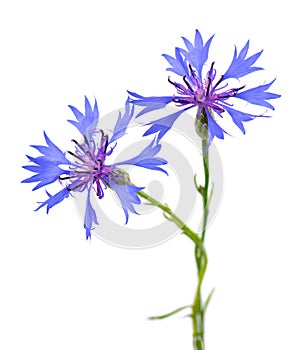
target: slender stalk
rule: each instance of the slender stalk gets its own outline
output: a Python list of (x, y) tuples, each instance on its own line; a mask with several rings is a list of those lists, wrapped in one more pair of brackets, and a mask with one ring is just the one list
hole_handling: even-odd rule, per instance
[(203, 216), (202, 237), (202, 241), (204, 241), (205, 237), (207, 223), (208, 215), (208, 204), (209, 177), (209, 154), (208, 143), (208, 139), (203, 139), (202, 142), (203, 159), (204, 175), (204, 184), (202, 192), (203, 202)]
[(167, 214), (166, 217), (169, 220), (175, 223), (177, 227), (179, 227), (182, 231), (187, 236), (197, 245), (199, 246), (202, 251), (204, 251), (204, 246), (203, 248), (202, 242), (198, 234), (192, 230), (176, 215), (173, 212), (167, 205), (161, 203), (143, 191), (140, 191), (136, 193), (141, 197), (145, 199), (153, 205), (163, 210), (163, 212)]
[(203, 281), (207, 266), (207, 256), (204, 252), (200, 252), (200, 256), (198, 260), (198, 283), (194, 301), (192, 307), (192, 311), (193, 333), (193, 344), (195, 350), (204, 350), (204, 316), (205, 306), (202, 301), (201, 292), (202, 283)]
[[(207, 265), (207, 255), (200, 235), (192, 230), (177, 216), (176, 216), (168, 206), (159, 202), (155, 199), (143, 191), (139, 191), (137, 194), (141, 197), (145, 199), (151, 204), (155, 206), (160, 208), (164, 212), (167, 219), (173, 222), (181, 229), (184, 234), (194, 242), (195, 246), (195, 257), (198, 268), (198, 282), (197, 291), (195, 297), (194, 302), (191, 306), (192, 312), (191, 316), (193, 321), (193, 344), (195, 350), (204, 350), (204, 342), (203, 338), (204, 332), (204, 312), (205, 308), (202, 303), (201, 296), (201, 288)], [(172, 312), (162, 316), (153, 317), (150, 319), (160, 319), (168, 317), (178, 312), (184, 308), (182, 307)]]
[[(193, 344), (195, 350), (204, 350), (204, 316), (206, 305), (203, 305), (202, 297), (201, 292), (202, 283), (206, 272), (208, 260), (206, 254), (204, 254), (199, 250), (199, 246), (196, 245), (194, 254), (197, 268), (198, 278), (197, 288), (192, 308), (193, 334)], [(209, 160), (208, 137), (204, 137), (202, 140), (202, 144), (204, 176), (204, 185), (197, 188), (202, 197), (203, 205), (203, 217), (201, 237), (202, 242), (204, 242), (206, 232), (208, 216), (209, 210), (208, 211), (209, 202), (210, 198), (208, 193), (209, 191), (209, 180), (210, 176), (209, 169)]]
[[(161, 203), (156, 200), (143, 191), (139, 191), (138, 195), (145, 199), (153, 205), (160, 208), (164, 213), (165, 217), (176, 224), (182, 231), (189, 238), (194, 242), (195, 247), (194, 252), (197, 269), (197, 278), (198, 276), (197, 288), (194, 300), (191, 306), (192, 311), (191, 318), (192, 316), (193, 334), (193, 344), (194, 350), (205, 350), (204, 339), (204, 314), (212, 293), (208, 297), (205, 303), (203, 303), (201, 290), (208, 263), (207, 255), (203, 243), (205, 239), (209, 209), (208, 208), (211, 195), (209, 197), (209, 181), (210, 177), (209, 166), (209, 159), (208, 138), (204, 137), (202, 140), (203, 164), (204, 172), (204, 186), (196, 186), (199, 193), (201, 194), (203, 203), (203, 213), (202, 230), (200, 235), (192, 230), (177, 216), (176, 216), (168, 206)], [(179, 308), (172, 312), (165, 315), (151, 318), (152, 319), (160, 319), (168, 317), (182, 310), (184, 308)]]

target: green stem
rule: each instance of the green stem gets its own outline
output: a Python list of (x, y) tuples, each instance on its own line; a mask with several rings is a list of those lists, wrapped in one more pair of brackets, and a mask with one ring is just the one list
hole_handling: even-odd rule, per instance
[[(206, 251), (204, 247), (203, 242), (199, 234), (190, 229), (178, 216), (176, 216), (168, 206), (159, 202), (155, 199), (143, 191), (139, 191), (137, 194), (141, 197), (145, 199), (151, 204), (155, 206), (160, 208), (164, 212), (167, 219), (173, 222), (181, 229), (184, 234), (194, 242), (195, 246), (195, 257), (198, 268), (198, 285), (196, 294), (194, 302), (192, 306), (191, 305), (192, 312), (191, 316), (193, 321), (193, 339), (194, 349), (199, 350), (203, 350), (204, 348), (203, 342), (204, 326), (204, 308), (202, 304), (201, 295), (201, 288), (203, 279), (206, 271), (207, 263), (207, 256)], [(159, 319), (168, 317), (176, 312), (174, 312), (164, 315), (164, 317), (155, 317), (151, 319)], [(177, 312), (182, 309), (181, 307)]]
[[(205, 304), (203, 304), (201, 292), (202, 283), (206, 272), (208, 260), (207, 259), (207, 255), (200, 251), (199, 246), (196, 244), (194, 253), (197, 268), (198, 278), (197, 288), (192, 308), (193, 334), (193, 345), (195, 350), (204, 350), (204, 318), (205, 310), (209, 302), (209, 298), (207, 299)], [(195, 179), (195, 185), (199, 193), (201, 194), (203, 203), (203, 213), (201, 239), (204, 243), (206, 232), (211, 194), (209, 195), (209, 181), (210, 177), (209, 168), (209, 158), (208, 135), (203, 135), (202, 140), (203, 167), (204, 169), (204, 186), (198, 186)], [(205, 113), (203, 113), (202, 122), (207, 126), (207, 118)]]
[(198, 250), (200, 249), (196, 249), (198, 252), (198, 258), (196, 258), (198, 262), (198, 282), (197, 289), (193, 305), (192, 306), (192, 310), (193, 332), (193, 341), (194, 349), (199, 350), (204, 350), (204, 317), (205, 305), (203, 305), (201, 295), (201, 289), (207, 266), (208, 261), (206, 253)]
[(204, 241), (205, 237), (207, 223), (208, 215), (208, 200), (209, 180), (209, 154), (208, 143), (208, 139), (203, 139), (202, 142), (203, 159), (204, 175), (204, 184), (202, 192), (203, 202), (203, 216), (202, 237), (202, 241)]
[[(181, 229), (184, 234), (194, 242), (195, 248), (194, 252), (198, 278), (197, 288), (193, 304), (190, 306), (192, 310), (192, 314), (191, 314), (193, 326), (193, 342), (194, 350), (204, 350), (204, 315), (213, 292), (210, 293), (205, 302), (203, 302), (201, 293), (202, 285), (206, 271), (208, 262), (206, 251), (204, 247), (204, 243), (207, 225), (209, 210), (209, 203), (211, 198), (212, 190), (209, 196), (209, 182), (210, 178), (209, 163), (208, 129), (208, 124), (206, 112), (204, 110), (201, 117), (197, 117), (195, 126), (197, 134), (201, 136), (202, 140), (203, 167), (204, 169), (204, 186), (198, 185), (196, 184), (196, 176), (194, 180), (197, 191), (201, 194), (203, 203), (203, 209), (202, 230), (200, 235), (192, 230), (166, 205), (161, 203), (146, 193), (142, 191), (137, 192), (138, 195), (148, 201), (150, 204), (160, 208), (163, 212), (166, 219), (173, 222)], [(184, 306), (164, 315), (151, 317), (150, 319), (161, 319), (169, 317), (188, 307), (189, 306)]]
[(199, 246), (202, 251), (204, 251), (204, 248), (201, 239), (197, 233), (192, 230), (176, 215), (173, 212), (168, 206), (159, 202), (155, 199), (146, 193), (142, 191), (140, 191), (136, 193), (141, 197), (145, 199), (153, 205), (160, 208), (163, 212), (167, 214), (166, 217), (169, 220), (175, 223), (177, 227), (179, 227), (185, 235), (189, 237), (195, 244)]
[[(199, 350), (204, 350), (204, 308), (202, 300), (201, 290), (202, 284), (205, 274), (207, 267), (207, 255), (200, 251), (199, 247), (196, 244), (195, 249), (195, 257), (198, 275), (198, 281), (197, 288), (194, 301), (192, 308), (193, 330), (193, 341), (194, 349)], [(208, 195), (209, 185), (209, 159), (208, 138), (203, 138), (202, 141), (203, 163), (204, 173), (204, 186), (199, 186), (199, 192), (202, 196), (203, 204), (203, 218), (201, 238), (202, 242), (204, 242), (207, 224), (208, 214), (208, 209), (209, 199)]]
[[(202, 301), (201, 292), (202, 283), (206, 272), (208, 260), (205, 248), (203, 243), (205, 238), (208, 216), (208, 207), (210, 198), (208, 194), (209, 190), (209, 160), (208, 139), (202, 139), (203, 156), (204, 178), (204, 186), (198, 186), (198, 192), (202, 195), (203, 205), (203, 219), (201, 236), (192, 230), (176, 215), (173, 212), (167, 205), (161, 203), (143, 191), (138, 192), (139, 196), (145, 199), (153, 205), (160, 208), (164, 213), (165, 217), (176, 224), (182, 231), (186, 235), (195, 243), (195, 258), (198, 274), (198, 283), (194, 301), (191, 307), (192, 308), (193, 336), (193, 345), (195, 350), (204, 350), (204, 313), (209, 300), (204, 305)], [(176, 312), (172, 312), (161, 317), (156, 317), (152, 319), (158, 319), (168, 317)], [(177, 312), (182, 309), (181, 307)]]

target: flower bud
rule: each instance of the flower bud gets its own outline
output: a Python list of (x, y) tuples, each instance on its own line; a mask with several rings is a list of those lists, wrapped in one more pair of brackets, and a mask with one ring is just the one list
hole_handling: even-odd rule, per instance
[(196, 116), (195, 123), (195, 129), (198, 136), (203, 140), (209, 139), (208, 138), (208, 128), (207, 124), (202, 121), (201, 118), (197, 117)]

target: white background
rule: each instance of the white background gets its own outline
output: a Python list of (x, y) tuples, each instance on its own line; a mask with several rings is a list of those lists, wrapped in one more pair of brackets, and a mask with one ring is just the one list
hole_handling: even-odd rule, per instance
[(225, 178), (224, 196), (220, 212), (208, 232), (207, 247), (210, 261), (205, 290), (217, 287), (206, 318), (206, 341), (208, 350), (222, 349), (229, 350), (296, 349), (295, 328), (296, 324), (295, 279), (296, 258), (295, 249), (295, 129), (294, 100), (295, 64), (294, 19), (291, 1), (252, 1), (239, 2), (232, 0), (201, 2), (189, 0), (183, 3), (179, 1), (71, 1), (3, 1), (0, 8), (1, 62), (0, 68), (1, 154), (1, 181), (2, 193), (0, 259), (0, 348), (5, 350), (94, 349), (191, 349), (191, 324), (189, 319), (177, 316), (160, 322), (146, 321), (148, 316), (167, 312), (192, 301), (196, 281), (192, 245), (181, 235), (165, 244), (152, 249), (132, 251), (113, 247), (95, 238), (90, 243), (85, 241), (82, 224), (71, 204), (66, 201), (48, 215), (43, 212), (34, 212), (36, 201), (44, 198), (44, 192), (32, 193), (30, 185), (20, 184), (21, 180), (29, 175), (20, 167), (25, 164), (30, 144), (41, 144), (43, 129), (60, 145), (71, 138), (71, 128), (65, 122), (71, 115), (67, 105), (83, 106), (83, 96), (97, 97), (101, 115), (124, 105), (126, 88), (144, 94), (166, 95), (172, 89), (167, 83), (166, 65), (161, 53), (173, 54), (173, 48), (181, 43), (181, 35), (192, 39), (197, 27), (205, 38), (217, 33), (213, 45), (223, 60), (230, 61), (235, 43), (240, 47), (251, 38), (251, 54), (265, 48), (260, 63), (267, 71), (263, 82), (278, 77), (272, 91), (283, 95), (274, 104), (276, 108), (271, 119), (258, 119), (246, 125), (247, 133), (217, 142), (222, 160)]

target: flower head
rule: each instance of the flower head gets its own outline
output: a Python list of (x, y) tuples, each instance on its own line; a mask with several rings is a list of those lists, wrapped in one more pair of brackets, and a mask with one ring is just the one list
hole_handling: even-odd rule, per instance
[[(140, 199), (136, 193), (144, 188), (131, 184), (128, 174), (120, 168), (121, 165), (130, 164), (167, 173), (160, 167), (168, 162), (156, 156), (161, 146), (153, 140), (143, 151), (134, 158), (112, 164), (108, 162), (108, 158), (113, 152), (117, 145), (116, 141), (125, 134), (130, 121), (134, 113), (134, 107), (127, 101), (124, 114), (120, 113), (114, 127), (113, 131), (110, 136), (102, 130), (96, 129), (99, 119), (98, 107), (96, 100), (93, 109), (87, 97), (85, 100), (85, 110), (84, 114), (74, 107), (69, 105), (77, 121), (69, 120), (69, 122), (77, 128), (82, 136), (82, 141), (72, 140), (75, 150), (64, 153), (54, 144), (44, 131), (46, 146), (31, 146), (39, 151), (41, 155), (37, 157), (26, 156), (35, 165), (27, 165), (22, 167), (36, 174), (22, 181), (26, 183), (38, 183), (33, 189), (34, 190), (58, 181), (62, 185), (62, 189), (53, 195), (46, 191), (48, 199), (41, 203), (36, 210), (46, 206), (47, 211), (73, 193), (87, 191), (84, 224), (87, 240), (91, 235), (91, 231), (98, 222), (97, 217), (90, 200), (90, 193), (93, 188), (98, 198), (102, 200), (105, 191), (109, 188), (116, 192), (119, 199), (126, 218), (126, 223), (128, 222), (129, 212), (136, 213), (134, 204), (140, 204)], [(67, 158), (66, 153), (71, 159)]]
[[(170, 103), (174, 103), (181, 110), (157, 120), (147, 123), (152, 126), (144, 135), (158, 133), (158, 140), (170, 129), (177, 118), (184, 112), (192, 108), (196, 108), (196, 125), (200, 125), (207, 130), (207, 136), (209, 145), (215, 136), (223, 140), (225, 132), (217, 121), (227, 113), (243, 133), (245, 133), (243, 122), (249, 121), (263, 114), (258, 115), (237, 110), (233, 105), (236, 99), (241, 99), (251, 104), (261, 106), (270, 109), (275, 109), (267, 100), (278, 98), (280, 95), (268, 92), (269, 87), (273, 84), (274, 80), (269, 83), (252, 88), (247, 89), (247, 85), (239, 82), (238, 79), (263, 68), (254, 66), (262, 51), (248, 57), (249, 40), (239, 53), (235, 49), (232, 61), (224, 74), (218, 76), (215, 66), (215, 62), (211, 62), (205, 73), (205, 66), (208, 59), (208, 55), (213, 36), (204, 44), (200, 33), (197, 29), (194, 42), (193, 44), (187, 38), (182, 38), (187, 49), (175, 48), (175, 57), (164, 54), (163, 56), (171, 66), (166, 69), (181, 77), (178, 82), (169, 76), (168, 81), (175, 87), (175, 93), (170, 96), (159, 96), (144, 97), (133, 92), (129, 92), (133, 104), (144, 107), (137, 116), (160, 109)], [(228, 80), (233, 78), (238, 80), (233, 86), (229, 85), (234, 82)]]

